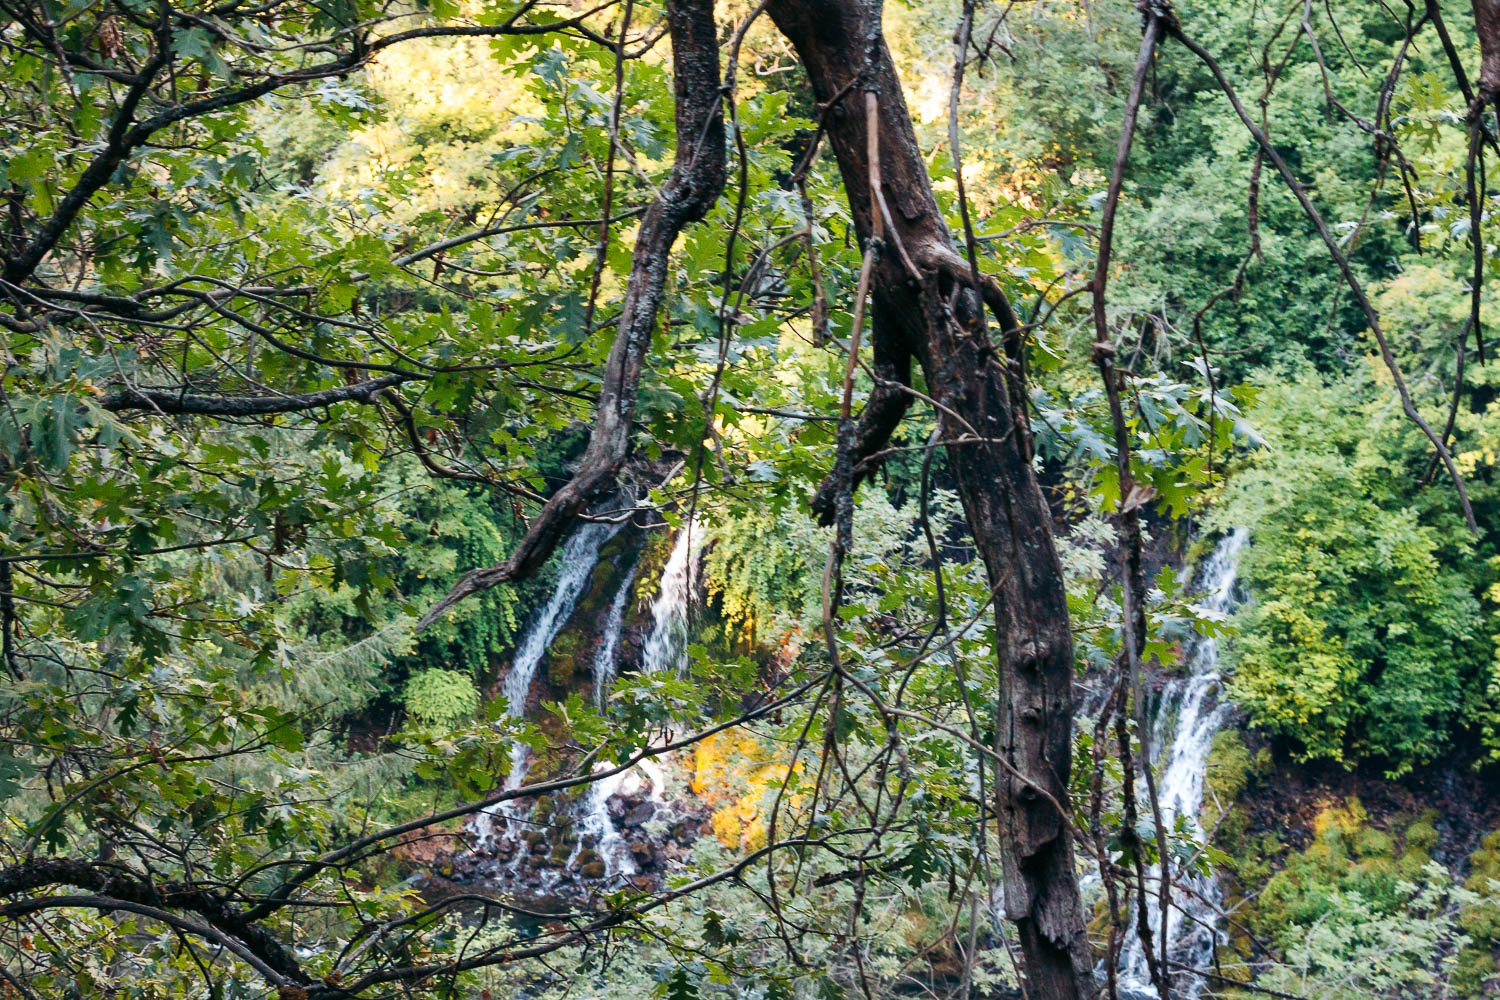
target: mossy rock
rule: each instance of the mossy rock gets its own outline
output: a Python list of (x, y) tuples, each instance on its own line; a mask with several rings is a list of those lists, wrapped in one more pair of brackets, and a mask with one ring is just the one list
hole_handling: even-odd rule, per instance
[(1395, 840), (1388, 834), (1376, 828), (1366, 826), (1355, 832), (1351, 840), (1352, 853), (1360, 858), (1395, 858)]
[(618, 585), (619, 569), (613, 561), (601, 557), (591, 576), (589, 588), (579, 599), (574, 614), (575, 621), (592, 621), (601, 617), (606, 611), (611, 603)]
[(1211, 825), (1215, 845), (1231, 855), (1239, 854), (1250, 825), (1250, 816), (1247, 810), (1239, 806), (1232, 806), (1216, 817), (1207, 815), (1211, 807), (1205, 804), (1205, 816)]
[(600, 861), (594, 861), (582, 866), (580, 873), (583, 878), (593, 880), (602, 879), (606, 873), (606, 867), (604, 863)]
[(657, 596), (661, 576), (672, 549), (674, 540), (674, 532), (663, 529), (649, 532), (643, 547), (633, 587), (633, 600), (641, 606), (647, 606)]
[(1231, 855), (1241, 853), (1243, 840), (1250, 825), (1249, 812), (1236, 804), (1271, 769), (1268, 750), (1252, 756), (1238, 729), (1224, 729), (1216, 734), (1208, 757), (1205, 781), (1206, 791), (1201, 817), (1204, 828), (1214, 831), (1214, 843)]
[(1439, 835), (1429, 815), (1413, 824), (1406, 830), (1405, 837), (1406, 852), (1411, 853), (1416, 852), (1426, 859), (1430, 859), (1432, 852), (1437, 848), (1439, 841)]
[(573, 686), (577, 672), (577, 665), (587, 643), (587, 637), (581, 630), (569, 628), (560, 633), (553, 642), (547, 657), (546, 668), (547, 681), (555, 688), (566, 690)]
[[(1206, 785), (1213, 793), (1206, 801), (1204, 810), (1212, 810), (1214, 798), (1225, 811), (1259, 780), (1269, 773), (1272, 764), (1269, 750), (1263, 749), (1253, 755), (1246, 745), (1240, 732), (1235, 729), (1223, 729), (1215, 735), (1207, 763)], [(1206, 815), (1206, 821), (1211, 822), (1215, 817)]]
[(1479, 847), (1470, 856), (1470, 876), (1465, 887), (1481, 892), (1487, 892), (1489, 880), (1500, 880), (1500, 830), (1495, 830), (1484, 835), (1481, 839)]

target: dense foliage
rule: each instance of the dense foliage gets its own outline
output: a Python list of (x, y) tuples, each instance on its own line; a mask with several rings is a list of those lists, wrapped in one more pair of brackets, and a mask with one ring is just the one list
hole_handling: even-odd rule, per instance
[[(567, 549), (417, 625), (470, 570), (506, 564), (582, 464), (650, 208), (669, 183), (678, 136), (667, 5), (73, 2), (0, 2), (0, 328), (0, 670), (0, 989), (6, 997), (503, 995), (836, 996), (1010, 989), (1020, 976), (1003, 913), (998, 813), (995, 590), (976, 551), (933, 412), (914, 409), (865, 473), (840, 563), (808, 503), (836, 459), (842, 396), (858, 411), (888, 386), (869, 348), (845, 372), (864, 248), (816, 97), (761, 7), (727, 2), (717, 12), (731, 134), (726, 192), (668, 248), (621, 474), (567, 530), (611, 532), (569, 605), (530, 703), (496, 696), (575, 558)], [(1500, 763), (1500, 378), (1469, 335), (1473, 244), (1495, 241), (1500, 154), (1478, 160), (1477, 199), (1468, 195), (1469, 113), (1433, 24), (1379, 4), (1179, 4), (1176, 18), (1217, 57), (1327, 220), (1376, 306), (1419, 412), (1450, 439), (1480, 530), (1471, 531), (1430, 443), (1402, 414), (1391, 372), (1338, 267), (1201, 62), (1164, 43), (1152, 57), (1116, 231), (1107, 313), (1125, 409), (1113, 426), (1087, 293), (1142, 20), (1134, 3), (1070, 0), (985, 8), (919, 0), (887, 9), (885, 24), (943, 211), (1026, 323), (1010, 351), (1062, 560), (1082, 703), (1119, 714), (1119, 730), (1080, 724), (1067, 808), (1083, 862), (1121, 880), (1091, 891), (1091, 946), (1105, 965), (1131, 928), (1132, 885), (1165, 853), (1183, 878), (1220, 865), (1255, 902), (1222, 951), (1231, 978), (1310, 997), (1494, 996), (1497, 846), (1406, 816), (1324, 804), (1302, 845), (1248, 830), (1271, 769), (1331, 763), (1342, 772), (1407, 777)], [(587, 806), (590, 777), (669, 742), (665, 761), (707, 811), (703, 834), (664, 883), (618, 881), (577, 907), (543, 912), (438, 882), (474, 841), (476, 803), (515, 809), (518, 757), (557, 816)], [(1140, 643), (1150, 669), (1171, 675), (1202, 633), (1225, 642), (1229, 697), (1265, 753), (1221, 743), (1203, 824), (1156, 831), (1135, 767), (1156, 740), (1128, 675), (1118, 524), (1142, 513), (1155, 573)], [(641, 668), (675, 532), (701, 531), (703, 602), (678, 673)], [(1245, 608), (1228, 627), (1201, 610), (1181, 552), (1242, 526)], [(958, 106), (964, 202), (949, 142), (952, 24), (975, 17)], [(610, 609), (625, 675), (594, 691)], [(1453, 3), (1446, 23), (1462, 61), (1478, 64), (1472, 20)]]

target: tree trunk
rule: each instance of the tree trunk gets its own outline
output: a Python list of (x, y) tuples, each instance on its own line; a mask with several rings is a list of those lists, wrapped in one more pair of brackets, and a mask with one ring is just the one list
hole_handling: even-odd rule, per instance
[[(872, 282), (874, 349), (890, 371), (902, 369), (892, 358), (914, 356), (921, 365), (928, 391), (941, 406), (938, 417), (969, 524), (994, 590), (999, 683), (995, 746), (1014, 771), (996, 776), (1006, 914), (1018, 927), (1030, 996), (1036, 1000), (1080, 1000), (1095, 994), (1069, 825), (1062, 813), (1071, 761), (1074, 665), (1063, 578), (1051, 535), (1051, 517), (1031, 467), (1031, 446), (1020, 382), (990, 338), (984, 313), (987, 301), (1011, 333), (1016, 322), (997, 285), (976, 283), (939, 211), (900, 85), (880, 30), (880, 6), (851, 0), (770, 0), (768, 12), (799, 53), (820, 103), (828, 106), (825, 123), (862, 241), (873, 231), (864, 101), (871, 91), (877, 96), (881, 186), (890, 214)], [(882, 447), (902, 410), (884, 399), (865, 413), (856, 441), (856, 464)], [(912, 275), (902, 252), (921, 276)]]
[(1500, 93), (1500, 0), (1473, 0), (1472, 5), (1475, 26), (1481, 49), (1481, 61), (1478, 81), (1480, 97), (1486, 102), (1494, 100)]

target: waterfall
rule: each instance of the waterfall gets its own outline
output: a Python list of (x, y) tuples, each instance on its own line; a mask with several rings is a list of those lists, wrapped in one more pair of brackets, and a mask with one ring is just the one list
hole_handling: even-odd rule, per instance
[[(609, 799), (618, 792), (626, 781), (633, 778), (632, 771), (628, 770), (594, 781), (582, 803), (577, 827), (578, 841), (569, 860), (570, 867), (581, 850), (586, 837), (596, 838), (596, 851), (605, 867), (604, 878), (607, 884), (637, 874), (639, 870), (625, 839), (615, 827), (608, 808)], [(608, 769), (609, 764), (598, 764), (594, 770)]]
[(601, 645), (595, 656), (593, 667), (593, 695), (596, 708), (602, 710), (613, 682), (618, 672), (618, 658), (620, 641), (622, 636), (625, 612), (639, 565), (637, 560), (627, 572), (620, 589), (610, 605), (606, 619)]
[(661, 579), (658, 593), (652, 605), (653, 628), (646, 642), (642, 660), (641, 673), (679, 672), (683, 665), (690, 610), (696, 584), (698, 558), (701, 550), (702, 528), (693, 520), (688, 520), (679, 531)]
[[(1222, 692), (1218, 642), (1212, 637), (1201, 637), (1194, 646), (1184, 676), (1172, 680), (1164, 687), (1153, 725), (1152, 744), (1164, 766), (1159, 767), (1158, 796), (1164, 824), (1170, 831), (1181, 817), (1196, 840), (1206, 837), (1198, 818), (1203, 801), (1207, 764), (1214, 737), (1227, 717), (1229, 705), (1218, 697)], [(1174, 891), (1167, 919), (1168, 955), (1175, 960), (1199, 968), (1209, 965), (1219, 937), (1215, 910), (1222, 897), (1216, 879), (1178, 870), (1172, 883), (1192, 892)], [(1199, 575), (1207, 593), (1200, 607), (1212, 616), (1226, 616), (1235, 609), (1238, 556), (1248, 540), (1248, 530), (1238, 528), (1224, 538), (1204, 564)], [(1119, 968), (1119, 994), (1132, 1000), (1155, 1000), (1136, 927), (1132, 924), (1123, 943)], [(1205, 987), (1202, 979), (1178, 971), (1174, 979), (1174, 998), (1195, 1000)], [(1148, 909), (1153, 941), (1160, 942), (1159, 907), (1153, 898)], [(1159, 867), (1150, 874), (1160, 881)]]
[[(559, 557), (560, 575), (548, 602), (528, 625), (525, 635), (516, 649), (511, 668), (500, 686), (506, 700), (507, 715), (515, 720), (523, 717), (530, 689), (543, 656), (566, 622), (591, 579), (602, 546), (624, 528), (622, 523), (585, 522), (576, 529), (563, 545)], [(508, 789), (520, 788), (529, 770), (528, 745), (517, 738), (511, 745), (511, 767), (504, 786)], [(475, 816), (471, 828), (482, 847), (493, 844), (495, 813), (487, 810)], [(499, 807), (499, 816), (511, 824), (521, 816), (507, 802)]]
[[(641, 672), (645, 674), (680, 669), (688, 628), (688, 614), (696, 581), (696, 566), (702, 535), (696, 523), (690, 520), (679, 532), (662, 573), (658, 593), (652, 605), (653, 626), (644, 646)], [(608, 811), (608, 800), (628, 784), (638, 787), (641, 783), (640, 771), (651, 781), (651, 801), (662, 803), (666, 777), (654, 760), (643, 759), (636, 767), (591, 783), (578, 818), (579, 841), (573, 852), (576, 858), (585, 837), (597, 838), (597, 851), (604, 866), (607, 883), (639, 872), (625, 839), (617, 831)], [(633, 566), (610, 608), (604, 640), (594, 666), (596, 704), (602, 705), (616, 673), (619, 638), (637, 565)]]
[[(642, 784), (640, 771), (651, 783), (650, 800), (664, 804), (665, 775), (655, 761), (644, 759), (631, 769), (591, 782), (588, 792), (575, 809), (577, 839), (567, 865), (572, 868), (587, 839), (593, 839), (604, 870), (604, 882), (611, 885), (640, 872), (626, 840), (616, 828), (609, 811), (609, 800), (618, 793), (633, 794)], [(692, 600), (701, 535), (696, 524), (690, 521), (679, 533), (662, 574), (658, 594), (652, 606), (653, 626), (643, 649), (642, 673), (679, 669), (688, 629), (688, 611)], [(625, 612), (639, 564), (630, 568), (608, 611), (603, 638), (594, 662), (594, 704), (602, 708), (616, 674)], [(601, 762), (594, 770), (607, 770), (610, 765)]]

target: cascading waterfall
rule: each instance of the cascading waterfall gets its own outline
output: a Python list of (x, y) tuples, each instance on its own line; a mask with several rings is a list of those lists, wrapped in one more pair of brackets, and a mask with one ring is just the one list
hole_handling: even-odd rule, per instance
[(691, 604), (697, 580), (697, 570), (703, 532), (695, 520), (689, 520), (679, 531), (662, 576), (658, 593), (652, 605), (653, 627), (644, 647), (641, 670), (644, 675), (666, 672), (677, 673), (683, 667)]
[[(1203, 800), (1207, 764), (1215, 736), (1226, 719), (1230, 706), (1218, 696), (1222, 693), (1218, 643), (1213, 637), (1203, 637), (1194, 646), (1185, 676), (1171, 680), (1163, 690), (1153, 725), (1152, 742), (1165, 765), (1159, 771), (1158, 796), (1164, 824), (1171, 830), (1181, 816), (1194, 837), (1201, 841), (1205, 834), (1198, 820)], [(1167, 917), (1168, 954), (1172, 960), (1198, 969), (1210, 963), (1219, 938), (1215, 911), (1222, 897), (1216, 879), (1179, 870), (1173, 877), (1172, 905)], [(1200, 575), (1207, 594), (1200, 607), (1210, 615), (1227, 616), (1235, 608), (1238, 558), (1249, 537), (1246, 529), (1236, 529), (1222, 540), (1205, 563)], [(1135, 1000), (1155, 999), (1137, 929), (1132, 925), (1125, 937), (1119, 962), (1119, 995)], [(1178, 972), (1174, 977), (1174, 996), (1183, 1000), (1195, 1000), (1205, 987), (1202, 978)], [(1153, 941), (1160, 942), (1159, 910), (1153, 901), (1148, 910)], [(1160, 880), (1159, 867), (1150, 876)]]
[[(523, 886), (546, 892), (579, 891), (579, 882), (616, 886), (657, 869), (659, 844), (635, 842), (645, 817), (670, 829), (685, 816), (700, 823), (693, 813), (683, 813), (666, 799), (667, 777), (657, 760), (642, 760), (632, 767), (591, 782), (581, 797), (566, 802), (563, 809), (533, 820), (529, 808), (509, 802), (475, 818), (471, 826), (481, 853), (492, 851), (500, 856), (484, 870), (484, 877), (502, 885)], [(576, 530), (559, 553), (563, 571), (548, 602), (530, 621), (502, 687), (510, 717), (520, 718), (538, 667), (591, 581), (601, 548), (621, 526), (589, 523)], [(701, 546), (701, 528), (691, 521), (679, 532), (663, 570), (641, 659), (640, 673), (677, 672), (682, 669)], [(619, 669), (628, 607), (639, 566), (638, 561), (626, 571), (608, 606), (592, 666), (594, 702), (603, 710)], [(521, 787), (530, 767), (528, 746), (519, 741), (513, 744), (505, 788)], [(561, 837), (573, 840), (565, 862), (547, 847)], [(669, 850), (682, 850), (680, 832), (673, 847), (671, 834), (660, 835)], [(595, 772), (613, 768), (609, 762), (596, 763)]]
[(620, 589), (612, 601), (607, 614), (601, 645), (595, 657), (593, 667), (593, 695), (596, 708), (602, 710), (618, 670), (619, 647), (623, 631), (625, 612), (639, 565), (637, 560), (627, 572)]
[[(622, 529), (623, 523), (586, 522), (576, 529), (563, 545), (560, 555), (560, 575), (549, 600), (529, 626), (515, 653), (510, 671), (500, 686), (506, 699), (507, 716), (520, 719), (524, 714), (530, 689), (543, 656), (566, 622), (591, 579), (602, 546)], [(520, 787), (529, 770), (529, 747), (517, 739), (511, 746), (511, 766), (505, 786), (508, 790)], [(475, 816), (471, 829), (482, 847), (493, 846), (496, 811), (487, 810)], [(513, 825), (520, 815), (508, 802), (498, 808), (498, 817)]]
[[(646, 674), (680, 669), (688, 628), (688, 616), (696, 579), (697, 559), (701, 545), (701, 533), (697, 524), (691, 521), (680, 530), (665, 566), (652, 608), (653, 626), (644, 646), (641, 671)], [(651, 782), (651, 800), (662, 803), (665, 784), (664, 773), (654, 761), (644, 759), (636, 767), (593, 782), (577, 816), (579, 838), (569, 862), (578, 856), (586, 837), (596, 840), (596, 850), (605, 867), (605, 882), (611, 882), (637, 874), (638, 870), (625, 839), (618, 832), (609, 813), (608, 801), (628, 784), (640, 785), (639, 769)], [(616, 674), (624, 613), (638, 565), (632, 567), (609, 609), (603, 642), (594, 663), (594, 693), (596, 705), (602, 706)]]
[[(608, 804), (610, 798), (620, 791), (623, 785), (634, 777), (630, 769), (593, 782), (583, 802), (577, 825), (578, 841), (569, 860), (570, 866), (582, 850), (586, 838), (593, 838), (596, 842), (595, 850), (604, 866), (604, 878), (607, 883), (638, 874), (638, 869), (625, 838), (617, 830), (610, 815)], [(602, 764), (595, 769), (607, 769), (610, 765)]]

